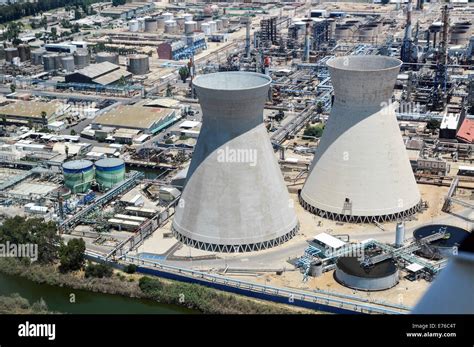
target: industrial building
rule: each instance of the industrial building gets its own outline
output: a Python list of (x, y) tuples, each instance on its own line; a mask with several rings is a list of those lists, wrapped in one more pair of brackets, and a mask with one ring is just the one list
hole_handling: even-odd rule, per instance
[[(49, 121), (55, 119), (55, 117), (65, 110), (64, 106), (61, 102), (55, 101), (50, 102), (30, 101), (23, 101), (19, 100), (0, 107), (0, 118), (5, 118), (7, 122), (28, 124), (29, 123), (47, 125)], [(46, 117), (43, 117), (44, 113), (45, 111)]]
[(131, 73), (123, 69), (119, 66), (114, 64), (107, 61), (96, 64), (90, 65), (73, 73), (69, 74), (65, 76), (65, 81), (68, 83), (85, 83), (92, 84), (109, 85), (117, 83), (123, 79), (128, 80), (132, 75)]
[(101, 115), (94, 120), (93, 125), (100, 130), (100, 126), (119, 128), (133, 129), (142, 131), (146, 133), (155, 133), (169, 126), (178, 120), (180, 116), (176, 110), (172, 109), (126, 105), (121, 105)]

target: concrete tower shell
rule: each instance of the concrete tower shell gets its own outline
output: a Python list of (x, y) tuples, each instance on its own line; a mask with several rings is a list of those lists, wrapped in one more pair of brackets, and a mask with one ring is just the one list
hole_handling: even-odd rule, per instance
[(263, 110), (271, 79), (265, 75), (247, 72), (224, 72), (199, 76), (193, 81), (203, 113), (203, 123), (188, 172), (185, 186), (173, 220), (172, 230), (178, 240), (193, 247), (210, 251), (223, 252), (244, 252), (264, 249), (279, 245), (293, 237), (298, 230), (299, 224), (263, 122)]
[(300, 195), (300, 202), (307, 210), (326, 218), (349, 222), (389, 221), (405, 217), (419, 211), (421, 199), (398, 125), (394, 111), (390, 103), (398, 72), (402, 62), (398, 59), (379, 56), (348, 56), (330, 59), (327, 63), (331, 76), (335, 97), (332, 110), (313, 160), (308, 176)]

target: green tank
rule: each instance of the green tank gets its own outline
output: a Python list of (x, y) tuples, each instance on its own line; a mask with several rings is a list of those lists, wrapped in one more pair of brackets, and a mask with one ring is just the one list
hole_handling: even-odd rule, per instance
[(94, 166), (92, 162), (87, 160), (72, 160), (74, 161), (65, 162), (62, 166), (65, 186), (69, 188), (72, 193), (86, 193), (90, 189), (92, 182), (94, 178)]
[(101, 159), (95, 162), (96, 182), (101, 190), (105, 190), (110, 189), (114, 185), (124, 180), (125, 176), (125, 163), (122, 159), (116, 158), (104, 158), (106, 159)]

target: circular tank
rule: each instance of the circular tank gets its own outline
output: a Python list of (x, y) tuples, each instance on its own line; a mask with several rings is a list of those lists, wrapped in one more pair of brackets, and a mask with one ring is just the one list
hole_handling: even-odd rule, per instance
[(218, 19), (214, 22), (216, 23), (217, 30), (222, 30), (223, 28), (222, 20)]
[(168, 12), (164, 13), (162, 15), (165, 21), (172, 20), (173, 18), (173, 14)]
[(183, 14), (183, 16), (186, 22), (187, 21), (192, 21), (193, 19), (193, 15), (191, 14)]
[(31, 61), (33, 65), (41, 65), (43, 60), (43, 55), (45, 54), (45, 50), (41, 49), (38, 49), (31, 52)]
[(29, 45), (25, 44), (21, 44), (19, 45), (18, 46), (18, 52), (21, 62), (28, 61), (31, 59), (31, 50)]
[(139, 18), (137, 19), (138, 23), (138, 30), (140, 31), (144, 31), (145, 25), (145, 18)]
[(176, 17), (175, 20), (179, 29), (182, 30), (184, 29), (184, 25), (185, 21), (186, 21), (184, 17)]
[(128, 71), (135, 75), (143, 75), (149, 72), (149, 56), (144, 54), (137, 54), (129, 56), (129, 58)]
[(399, 280), (399, 270), (392, 258), (378, 263), (367, 266), (362, 265), (358, 257), (340, 257), (336, 263), (336, 269), (334, 275), (336, 280), (341, 284), (347, 287), (359, 290), (370, 291), (386, 290), (396, 285)]
[(217, 32), (217, 25), (215, 21), (209, 21), (208, 23), (210, 27), (210, 30), (211, 34), (215, 32), (216, 30)]
[(374, 36), (374, 32), (373, 28), (368, 27), (364, 27), (359, 30), (359, 41), (364, 42), (368, 42), (373, 40)]
[(185, 22), (185, 32), (186, 34), (190, 34), (197, 30), (197, 22), (193, 21), (189, 21)]
[(10, 47), (5, 49), (5, 58), (7, 62), (12, 62), (14, 57), (18, 57), (19, 56), (18, 51), (18, 49), (13, 47)]
[(469, 38), (469, 32), (465, 30), (458, 29), (451, 31), (450, 39), (450, 43), (453, 44), (463, 44), (467, 42)]
[(145, 26), (144, 31), (147, 32), (156, 32), (158, 28), (158, 26), (156, 18), (146, 18), (145, 21)]
[(211, 34), (210, 25), (207, 23), (203, 23), (201, 24), (201, 28), (202, 32), (206, 35), (210, 35)]
[(114, 185), (124, 180), (125, 174), (125, 164), (123, 160), (118, 158), (105, 158), (95, 162), (95, 167), (96, 181), (100, 188), (101, 189), (110, 189)]
[(70, 198), (71, 196), (71, 190), (65, 186), (62, 186), (57, 189), (56, 188), (55, 195), (53, 196), (60, 197), (64, 200), (66, 200)]
[(61, 57), (61, 64), (62, 68), (68, 72), (73, 72), (75, 68), (73, 56), (65, 56)]
[(75, 66), (79, 69), (81, 69), (89, 65), (90, 63), (90, 55), (87, 49), (79, 49), (81, 50), (77, 50), (74, 54), (74, 62)]
[(62, 165), (65, 185), (68, 188), (74, 193), (83, 193), (87, 192), (90, 188), (94, 177), (94, 166), (92, 162), (88, 160), (74, 160), (72, 161), (66, 162)]
[(49, 54), (47, 54), (43, 55), (43, 66), (45, 71), (51, 71), (56, 70), (56, 59), (58, 56), (57, 54), (53, 53)]
[(165, 28), (165, 18), (161, 16), (160, 16), (158, 17), (157, 18), (157, 29), (162, 30)]
[(169, 21), (165, 21), (165, 25), (164, 32), (168, 34), (175, 34), (177, 31), (177, 25), (176, 21), (172, 20), (167, 20)]
[(352, 37), (352, 28), (349, 26), (336, 26), (335, 33), (335, 38), (338, 39), (347, 39)]
[(139, 24), (137, 20), (130, 20), (128, 24), (129, 24), (129, 28), (128, 26), (130, 32), (135, 32), (139, 31)]
[(439, 232), (445, 231), (445, 236), (442, 238), (429, 243), (429, 245), (421, 248), (418, 252), (418, 254), (426, 258), (438, 260), (453, 254), (453, 250), (458, 247), (461, 243), (470, 233), (464, 229), (455, 226), (439, 224), (435, 224), (433, 225), (427, 225), (419, 228), (414, 231), (413, 235), (416, 240), (420, 240), (426, 237)]
[(117, 53), (109, 52), (98, 52), (95, 58), (96, 59), (96, 63), (109, 62), (114, 64), (119, 65), (119, 56)]
[(229, 19), (227, 17), (223, 17), (221, 18), (223, 27), (226, 28), (229, 26)]

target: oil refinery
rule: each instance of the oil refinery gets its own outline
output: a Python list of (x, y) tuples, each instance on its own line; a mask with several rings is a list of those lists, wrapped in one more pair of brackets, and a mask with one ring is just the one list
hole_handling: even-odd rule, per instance
[[(84, 239), (86, 259), (120, 268), (134, 264), (142, 274), (151, 274), (279, 303), (293, 299), (296, 306), (329, 313), (406, 314), (413, 312), (474, 313), (474, 307), (433, 299), (447, 287), (440, 281), (455, 281), (474, 274), (473, 250), (465, 245), (472, 236), (474, 212), (474, 5), (466, 1), (430, 2), (408, 0), (363, 2), (132, 2), (92, 2), (89, 10), (62, 8), (19, 19), (20, 31), (5, 28), (0, 53), (0, 223), (14, 216), (35, 217), (54, 223), (62, 240)], [(469, 294), (457, 287), (458, 298)]]

